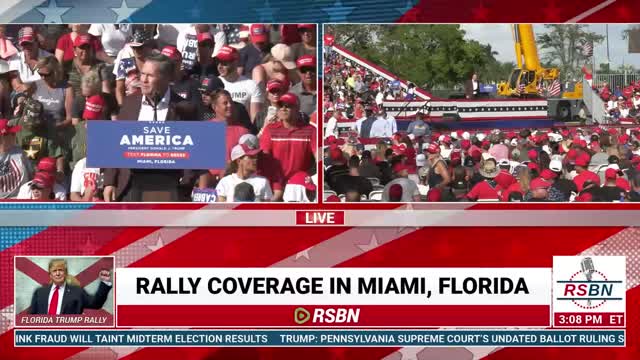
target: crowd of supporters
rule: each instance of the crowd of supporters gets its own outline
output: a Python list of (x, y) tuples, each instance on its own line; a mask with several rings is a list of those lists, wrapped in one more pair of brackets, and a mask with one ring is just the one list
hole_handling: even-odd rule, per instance
[(637, 123), (640, 119), (640, 81), (634, 82), (623, 88), (617, 86), (612, 90), (606, 82), (594, 87), (605, 104), (605, 110), (610, 119), (617, 122), (628, 123)]
[[(191, 201), (193, 193), (199, 190), (214, 192), (218, 201), (315, 201), (316, 115), (316, 25), (212, 24), (74, 24), (70, 25), (0, 25), (0, 199), (79, 201)], [(226, 168), (194, 170), (143, 169), (99, 169), (86, 167), (87, 142), (86, 123), (92, 120), (163, 121), (167, 120), (214, 121), (226, 123)]]
[(429, 129), (423, 137), (405, 133), (397, 133), (389, 139), (381, 139), (375, 144), (361, 144), (359, 138), (352, 136), (345, 140), (331, 136), (325, 139), (325, 198), (329, 201), (385, 201), (398, 202), (421, 201), (456, 201), (600, 202), (640, 201), (640, 128), (593, 127), (589, 128), (556, 128), (548, 130), (492, 131), (466, 131), (436, 132)]
[[(640, 197), (640, 128), (598, 127), (477, 131), (433, 131), (428, 114), (418, 112), (405, 131), (399, 131), (396, 119), (385, 111), (384, 100), (412, 100), (415, 95), (413, 83), (403, 89), (397, 79), (385, 80), (335, 52), (325, 52), (324, 117), (325, 124), (324, 153), (324, 197), (326, 201), (456, 202), (461, 201), (551, 201), (555, 202), (588, 201), (638, 201)], [(604, 99), (614, 95), (617, 102), (608, 104), (611, 115), (619, 119), (637, 116), (640, 103), (640, 84), (634, 84), (613, 95), (605, 85), (599, 92)], [(352, 123), (351, 129), (338, 130), (339, 123)]]
[[(402, 87), (399, 79), (395, 78), (389, 80), (374, 74), (366, 68), (343, 57), (334, 52), (324, 54), (324, 97), (323, 106), (325, 125), (324, 136), (339, 136), (338, 125), (341, 120), (353, 119), (354, 125), (352, 129), (362, 138), (377, 137), (390, 137), (398, 129), (393, 117), (384, 113), (383, 102), (391, 100), (412, 100), (415, 96), (415, 84), (409, 83), (406, 89)], [(376, 124), (372, 123), (362, 126), (367, 106), (370, 106), (373, 112), (383, 119)]]

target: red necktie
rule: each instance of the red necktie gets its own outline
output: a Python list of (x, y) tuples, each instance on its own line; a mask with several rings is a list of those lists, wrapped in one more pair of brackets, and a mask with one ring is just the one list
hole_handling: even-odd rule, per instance
[(51, 315), (56, 315), (57, 313), (58, 302), (59, 296), (59, 286), (56, 286), (49, 306), (48, 314)]

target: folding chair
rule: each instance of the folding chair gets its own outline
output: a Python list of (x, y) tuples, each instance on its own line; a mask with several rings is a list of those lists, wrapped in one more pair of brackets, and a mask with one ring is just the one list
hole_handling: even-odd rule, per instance
[(369, 200), (378, 202), (382, 201), (383, 190), (373, 190), (369, 195)]
[(330, 196), (337, 196), (337, 193), (335, 191), (329, 190), (324, 190), (323, 195), (323, 200), (325, 200)]

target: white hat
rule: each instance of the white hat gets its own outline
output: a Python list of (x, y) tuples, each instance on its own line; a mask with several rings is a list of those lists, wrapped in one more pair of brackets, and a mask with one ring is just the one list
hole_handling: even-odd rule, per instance
[(485, 138), (487, 136), (483, 133), (478, 133), (477, 135), (476, 133), (476, 137), (479, 141), (483, 141)]
[(296, 68), (296, 64), (293, 60), (293, 53), (290, 47), (284, 44), (280, 43), (272, 47), (270, 52), (274, 59), (279, 61), (283, 64), (286, 69), (291, 70)]
[(239, 159), (246, 155), (254, 156), (261, 152), (261, 150), (259, 149), (250, 149), (247, 145), (241, 144), (237, 144), (239, 145), (234, 146), (231, 152), (231, 153), (230, 157), (232, 161)]
[(550, 155), (551, 155), (551, 151), (548, 145), (543, 145), (542, 150)]
[(518, 141), (517, 138), (513, 138), (510, 143), (510, 145), (515, 147), (516, 146), (518, 145)]
[(555, 172), (559, 172), (562, 171), (562, 161), (556, 158), (556, 159), (551, 160), (549, 164), (549, 169)]
[(336, 110), (332, 107), (330, 107), (325, 111), (330, 112), (332, 112)]
[(430, 143), (425, 142), (424, 144), (423, 142), (422, 149), (423, 150), (425, 150), (429, 148), (430, 144)]
[(501, 166), (509, 166), (511, 164), (509, 159), (505, 158), (498, 160), (498, 165)]
[(469, 132), (465, 132), (467, 131), (463, 132), (462, 137), (464, 140), (468, 140), (470, 139), (470, 135)]
[(438, 139), (439, 142), (442, 142), (444, 140), (445, 136), (446, 135), (440, 135)]
[(246, 145), (251, 149), (255, 149), (259, 148), (259, 143), (258, 139), (255, 135), (251, 134), (245, 134), (240, 137), (238, 144), (242, 144)]
[(561, 142), (563, 139), (562, 135), (555, 133), (549, 133), (548, 135), (550, 140), (553, 142)]
[(423, 154), (418, 154), (416, 157), (416, 165), (417, 167), (421, 167), (425, 166), (426, 162), (426, 156)]
[(614, 169), (619, 171), (620, 170), (619, 165), (614, 163), (615, 164), (609, 164), (607, 167), (607, 169)]
[(451, 138), (452, 138), (457, 140), (458, 138), (458, 132), (456, 131), (451, 132), (451, 136), (450, 134)]
[(484, 152), (486, 153), (482, 153), (482, 159), (485, 161), (490, 159), (494, 159), (495, 161), (495, 159), (490, 153)]

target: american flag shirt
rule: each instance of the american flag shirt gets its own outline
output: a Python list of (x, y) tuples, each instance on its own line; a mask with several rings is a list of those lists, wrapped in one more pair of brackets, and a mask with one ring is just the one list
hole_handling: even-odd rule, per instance
[(33, 173), (33, 169), (31, 164), (24, 153), (19, 147), (15, 146), (7, 153), (0, 154), (0, 199), (9, 199), (16, 198), (18, 194), (20, 186), (29, 181)]
[(125, 55), (121, 58), (116, 60), (117, 65), (114, 69), (114, 73), (116, 76), (116, 80), (125, 80), (125, 95), (132, 95), (140, 91), (140, 73), (137, 67), (136, 62), (134, 57), (130, 57)]

